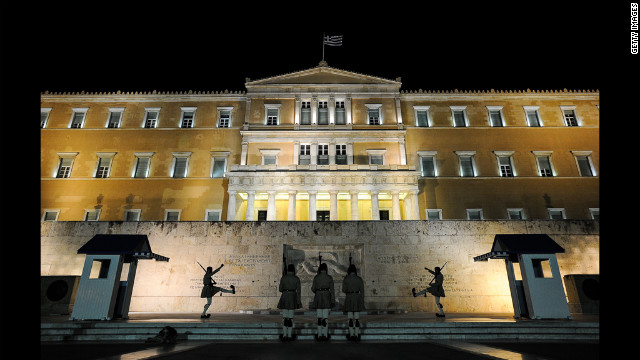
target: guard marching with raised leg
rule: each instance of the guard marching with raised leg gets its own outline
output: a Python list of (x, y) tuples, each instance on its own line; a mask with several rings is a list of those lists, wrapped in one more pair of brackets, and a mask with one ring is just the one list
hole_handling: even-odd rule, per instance
[(203, 278), (203, 286), (200, 297), (202, 298), (206, 298), (207, 302), (204, 306), (204, 308), (200, 318), (209, 318), (211, 315), (206, 313), (212, 302), (212, 298), (216, 293), (221, 292), (235, 294), (235, 289), (234, 285), (230, 285), (230, 290), (215, 286), (216, 284), (215, 280), (212, 279), (212, 276), (218, 272), (225, 264), (221, 264), (216, 270), (213, 270), (211, 266), (207, 267), (205, 274)]
[(343, 281), (342, 290), (346, 295), (344, 305), (344, 311), (346, 311), (348, 315), (348, 323), (349, 333), (346, 338), (349, 340), (360, 340), (360, 326), (359, 317), (360, 311), (364, 310), (364, 284), (362, 278), (357, 275), (356, 265), (350, 264), (348, 268), (347, 273)]
[(443, 306), (440, 302), (440, 297), (445, 297), (445, 293), (442, 285), (444, 278), (440, 267), (435, 267), (433, 271), (425, 267), (425, 269), (435, 276), (431, 281), (428, 287), (421, 291), (416, 294), (415, 288), (412, 289), (413, 296), (416, 297), (428, 293), (434, 295), (436, 305), (439, 310), (439, 313), (435, 313), (436, 317), (445, 317), (445, 314), (443, 310)]

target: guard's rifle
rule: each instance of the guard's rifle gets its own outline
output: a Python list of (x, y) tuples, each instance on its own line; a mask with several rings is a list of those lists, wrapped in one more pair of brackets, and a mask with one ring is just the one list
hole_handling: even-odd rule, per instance
[(349, 266), (353, 265), (352, 264), (352, 257), (350, 252), (349, 257)]
[[(197, 262), (199, 265), (203, 270), (204, 272), (205, 270), (205, 274), (207, 272), (205, 268), (197, 261)], [(216, 285), (217, 284), (213, 278), (211, 278), (213, 286), (214, 285)]]
[[(441, 272), (442, 271), (448, 262), (449, 261), (445, 262), (443, 266), (441, 267), (440, 268)], [(431, 285), (431, 283), (435, 280), (436, 276), (434, 276), (430, 282), (429, 285)]]
[(283, 276), (287, 274), (287, 266), (285, 252), (283, 252)]
[(319, 261), (318, 274), (320, 271), (320, 266), (322, 263), (322, 259), (321, 252), (319, 252)]

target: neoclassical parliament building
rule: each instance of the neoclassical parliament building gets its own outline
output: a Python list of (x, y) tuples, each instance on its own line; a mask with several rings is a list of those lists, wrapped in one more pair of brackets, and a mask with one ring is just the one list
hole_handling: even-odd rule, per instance
[(594, 90), (439, 90), (403, 89), (401, 81), (334, 68), (323, 61), (316, 67), (256, 80), (246, 78), (245, 91), (186, 91), (41, 93), (41, 221), (283, 221), (408, 220), (476, 220), (599, 219), (599, 92)]

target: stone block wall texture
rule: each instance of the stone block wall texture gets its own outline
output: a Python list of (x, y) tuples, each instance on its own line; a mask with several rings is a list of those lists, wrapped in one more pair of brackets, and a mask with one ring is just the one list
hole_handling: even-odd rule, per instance
[(512, 313), (513, 310), (504, 261), (473, 262), (473, 257), (490, 252), (495, 234), (548, 234), (566, 251), (557, 255), (562, 276), (570, 274), (599, 274), (599, 222), (586, 220), (464, 221), (447, 220), (434, 221), (341, 221), (319, 222), (286, 221), (254, 222), (41, 222), (41, 275), (81, 275), (85, 256), (76, 251), (96, 234), (147, 234), (153, 252), (170, 258), (169, 262), (139, 260), (129, 312), (201, 312), (206, 299), (200, 299), (203, 271), (199, 265), (215, 267), (226, 264), (213, 278), (224, 289), (234, 284), (237, 293), (214, 296), (210, 312), (231, 312), (260, 309), (275, 309), (279, 298), (278, 286), (283, 267), (283, 250), (286, 243), (289, 256), (302, 280), (304, 309), (308, 309), (313, 294), (310, 287), (319, 254), (329, 266), (329, 274), (333, 276), (339, 305), (345, 299), (340, 287), (351, 254), (365, 283), (365, 307), (370, 310), (436, 311), (433, 297), (413, 297), (410, 289), (420, 290), (427, 286), (433, 276), (423, 269), (447, 264), (443, 271), (446, 297), (442, 299), (446, 312)]

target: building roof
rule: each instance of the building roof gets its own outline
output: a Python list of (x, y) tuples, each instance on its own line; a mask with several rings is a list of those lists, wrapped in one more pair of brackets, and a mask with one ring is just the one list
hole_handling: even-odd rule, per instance
[(153, 253), (151, 250), (147, 235), (141, 234), (97, 234), (80, 248), (77, 252), (79, 254), (104, 255), (130, 255), (139, 258), (151, 259), (152, 258), (161, 261), (168, 261), (169, 258)]
[(485, 261), (491, 259), (507, 258), (514, 255), (521, 254), (548, 254), (563, 253), (566, 251), (546, 234), (496, 234), (494, 238), (494, 242), (492, 246), (491, 252), (478, 256), (474, 257), (474, 261)]

